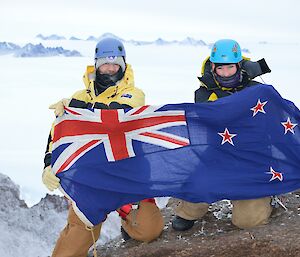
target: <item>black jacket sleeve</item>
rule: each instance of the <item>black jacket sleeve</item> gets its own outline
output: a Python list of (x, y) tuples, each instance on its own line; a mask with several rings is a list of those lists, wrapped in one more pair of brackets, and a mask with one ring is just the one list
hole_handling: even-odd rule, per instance
[(132, 107), (132, 106), (125, 104), (121, 104), (117, 102), (111, 102), (109, 105), (109, 109), (131, 109)]
[(52, 155), (49, 149), (50, 147), (50, 145), (52, 141), (51, 130), (48, 137), (48, 140), (45, 153), (44, 160), (44, 168), (45, 168), (50, 165), (51, 165), (51, 157)]
[(200, 88), (195, 91), (194, 99), (195, 103), (198, 103), (207, 102), (211, 94), (207, 89), (206, 87), (200, 86)]
[(105, 104), (98, 102), (97, 102), (93, 104), (91, 103), (87, 103), (83, 101), (72, 98), (69, 104), (69, 107), (79, 108), (86, 109), (92, 108), (99, 109), (109, 109), (109, 106)]
[(94, 104), (90, 103), (87, 103), (83, 101), (75, 99), (71, 99), (70, 104), (69, 102), (69, 107), (79, 108), (88, 109), (86, 108), (104, 109), (124, 109), (133, 108), (129, 105), (125, 104), (121, 104), (117, 102), (112, 102), (108, 105), (105, 104), (100, 102), (95, 102)]
[(254, 62), (247, 60), (243, 60), (241, 64), (241, 68), (246, 72), (249, 78), (249, 79), (253, 79), (258, 76), (271, 72), (271, 71), (266, 62), (264, 58), (256, 62)]

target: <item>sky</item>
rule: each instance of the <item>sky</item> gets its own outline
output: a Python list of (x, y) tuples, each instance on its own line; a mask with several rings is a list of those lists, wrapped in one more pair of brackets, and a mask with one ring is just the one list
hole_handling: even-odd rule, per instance
[(153, 0), (149, 1), (133, 0), (128, 1), (118, 0), (111, 1), (95, 0), (66, 0), (62, 1), (56, 0), (29, 0), (25, 1), (19, 0), (11, 0), (1, 4), (0, 15), (0, 24), (7, 24), (0, 27), (0, 40), (18, 40), (32, 38), (40, 33), (45, 35), (56, 34), (62, 35), (67, 37), (74, 36), (86, 39), (90, 35), (99, 36), (107, 31), (126, 39), (151, 40), (161, 37), (169, 40), (182, 39), (188, 36), (209, 41), (215, 41), (220, 38), (233, 38), (237, 40), (260, 41), (268, 40), (274, 42), (300, 42), (300, 34), (297, 28), (300, 24), (300, 18), (298, 12), (300, 8), (300, 2), (296, 0), (275, 1), (269, 0), (254, 0), (250, 1), (236, 0), (216, 1), (192, 0)]

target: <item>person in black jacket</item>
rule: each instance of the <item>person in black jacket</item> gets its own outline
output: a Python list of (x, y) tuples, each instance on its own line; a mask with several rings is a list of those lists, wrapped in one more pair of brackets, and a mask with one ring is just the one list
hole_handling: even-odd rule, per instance
[[(223, 39), (216, 42), (213, 46), (210, 56), (203, 62), (202, 71), (202, 77), (198, 77), (201, 83), (200, 88), (195, 91), (195, 103), (214, 101), (221, 97), (225, 97), (251, 86), (258, 85), (261, 83), (253, 81), (254, 78), (271, 71), (263, 58), (255, 63), (242, 56), (240, 46), (235, 40), (227, 39)], [(238, 200), (232, 201), (233, 208), (232, 211), (232, 220), (233, 224), (240, 228), (247, 228), (254, 227), (267, 222), (272, 210), (270, 197), (250, 200)], [(176, 210), (176, 215), (172, 222), (172, 226), (175, 230), (182, 231), (187, 230), (193, 227), (195, 220), (202, 218), (207, 213), (209, 205), (206, 203), (193, 203), (181, 200)]]

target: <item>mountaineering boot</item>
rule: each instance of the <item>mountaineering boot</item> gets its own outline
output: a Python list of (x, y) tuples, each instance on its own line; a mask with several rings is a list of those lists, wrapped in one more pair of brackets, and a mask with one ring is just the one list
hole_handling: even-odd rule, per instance
[(128, 234), (121, 225), (121, 232), (122, 238), (126, 241), (130, 240), (131, 238)]
[(172, 226), (174, 230), (179, 231), (183, 231), (191, 229), (193, 227), (195, 220), (187, 220), (178, 216), (177, 216), (173, 219), (172, 224)]

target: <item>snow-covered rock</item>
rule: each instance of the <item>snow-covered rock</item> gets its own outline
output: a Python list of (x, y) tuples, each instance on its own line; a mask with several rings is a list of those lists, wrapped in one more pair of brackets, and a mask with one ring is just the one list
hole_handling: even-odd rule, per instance
[(75, 57), (81, 56), (81, 55), (78, 51), (74, 50), (67, 50), (62, 47), (44, 47), (41, 43), (36, 45), (32, 44), (33, 43), (27, 43), (23, 48), (16, 50), (14, 56), (17, 57), (43, 57), (56, 56)]
[(72, 36), (68, 39), (71, 40), (80, 40), (82, 39)]
[(12, 54), (13, 53), (15, 57), (43, 57), (58, 56), (73, 57), (77, 57), (82, 56), (80, 52), (75, 50), (67, 50), (60, 46), (58, 47), (44, 47), (42, 43), (35, 45), (31, 43), (26, 44), (24, 47), (20, 47), (20, 46), (10, 42), (0, 42), (0, 55), (8, 54)]
[(125, 40), (111, 33), (107, 33), (109, 32), (105, 33), (98, 37), (92, 36), (90, 36), (85, 40), (90, 41), (97, 41), (97, 42), (107, 37), (114, 38), (123, 42), (125, 42)]
[(90, 36), (85, 40), (90, 41), (97, 41), (97, 38), (93, 36)]
[(49, 36), (44, 36), (41, 34), (39, 34), (35, 37), (38, 38), (39, 38), (43, 40), (64, 40), (67, 39), (63, 36), (61, 36), (54, 34), (53, 34)]
[(17, 50), (20, 49), (20, 46), (10, 42), (0, 42), (0, 55), (8, 54), (12, 53)]
[[(19, 257), (45, 257), (50, 256), (60, 232), (65, 226), (67, 221), (68, 207), (67, 200), (63, 197), (48, 194), (37, 204), (29, 208), (25, 202), (20, 197), (20, 187), (13, 182), (8, 176), (0, 173), (0, 256)], [(108, 217), (104, 223), (101, 230), (101, 234), (97, 244), (102, 245), (119, 236), (121, 223), (119, 218), (117, 212), (112, 212)]]
[(186, 37), (188, 38), (183, 39), (185, 40), (179, 41), (180, 46), (181, 45), (185, 45), (200, 46), (204, 46), (207, 44), (202, 40), (197, 40), (191, 37)]
[(28, 208), (25, 202), (20, 197), (20, 188), (8, 177), (0, 173), (0, 242), (0, 256), (6, 256), (15, 257), (19, 256), (26, 257), (32, 256), (37, 257), (45, 257), (50, 255), (60, 231), (65, 226), (67, 215), (67, 201), (62, 197), (48, 195), (44, 198), (36, 205), (30, 208)]
[(12, 181), (9, 177), (5, 175), (0, 173), (0, 215), (4, 212), (9, 211), (11, 210), (13, 205), (16, 208), (28, 208), (25, 202), (25, 201), (20, 199), (20, 187), (12, 182)]
[(107, 37), (114, 38), (123, 42), (125, 41), (125, 40), (119, 37), (114, 34), (110, 33), (109, 34), (108, 32), (103, 34), (96, 40), (100, 41), (102, 39)]
[(125, 41), (129, 44), (132, 44), (138, 46), (148, 45), (152, 43), (149, 41), (137, 41), (132, 39), (130, 40)]
[(163, 38), (159, 38), (153, 42), (157, 45), (167, 45), (172, 44), (172, 42), (161, 39)]

